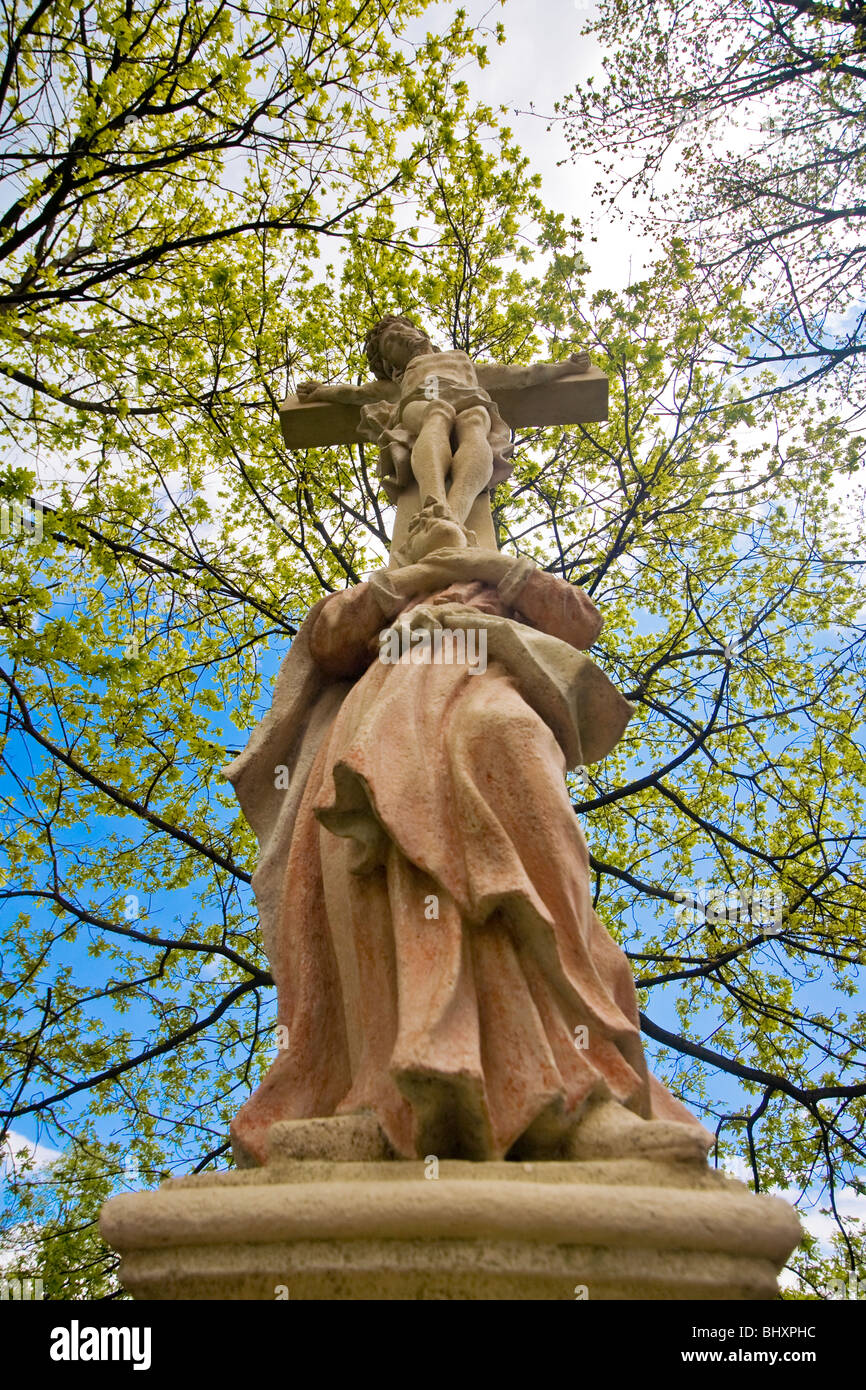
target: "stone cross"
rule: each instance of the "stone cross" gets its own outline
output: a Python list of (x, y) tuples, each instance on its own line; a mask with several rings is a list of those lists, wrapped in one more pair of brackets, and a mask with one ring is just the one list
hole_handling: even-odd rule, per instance
[(518, 366), (476, 363), (460, 350), (439, 352), (411, 322), (401, 316), (388, 316), (367, 336), (367, 354), (377, 379), (360, 385), (306, 382), (279, 407), (284, 442), (292, 449), (358, 443), (362, 437), (379, 444), (382, 485), (397, 507), (391, 553), (393, 566), (412, 537), (410, 527), (431, 497), (449, 506), (458, 522), (474, 532), (481, 548), (497, 549), (488, 490), (509, 475), (510, 436), (517, 428), (579, 424), (608, 419), (608, 380), (582, 353), (566, 361)]

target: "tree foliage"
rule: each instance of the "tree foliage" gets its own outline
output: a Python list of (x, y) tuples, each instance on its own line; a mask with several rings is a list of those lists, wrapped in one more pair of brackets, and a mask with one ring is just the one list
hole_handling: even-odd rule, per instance
[(654, 234), (685, 236), (711, 287), (734, 283), (750, 284), (758, 312), (744, 362), (773, 365), (783, 387), (826, 379), (840, 397), (861, 401), (866, 333), (866, 247), (863, 239), (866, 87), (866, 14), (859, 3), (806, 0), (634, 0), (603, 0), (586, 29), (603, 44), (605, 80), (598, 84), (588, 77), (560, 106), (573, 149), (598, 155), (608, 175), (596, 195), (618, 205), (629, 191), (648, 209), (639, 219)]
[(47, 1164), (37, 1162), (32, 1150), (11, 1142), (4, 1153), (7, 1182), (7, 1202), (0, 1218), (0, 1239), (3, 1251), (2, 1279), (9, 1281), (19, 1280), (22, 1298), (57, 1301), (125, 1298), (116, 1276), (115, 1259), (106, 1249), (97, 1227), (102, 1204), (120, 1188), (153, 1184), (162, 1175), (155, 1171), (144, 1173), (124, 1161), (118, 1144), (102, 1144), (82, 1126), (69, 1150)]

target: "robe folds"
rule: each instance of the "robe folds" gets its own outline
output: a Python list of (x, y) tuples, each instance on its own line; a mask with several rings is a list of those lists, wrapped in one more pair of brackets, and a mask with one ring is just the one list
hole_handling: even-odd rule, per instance
[[(393, 570), (371, 585), (383, 607), (382, 628), (398, 613), (405, 626), (483, 631), (486, 667), (424, 659), (408, 643), (397, 661), (370, 656), (354, 681), (325, 675), (310, 649), (327, 598), (311, 611), (280, 670), (271, 709), (226, 773), (260, 842), (260, 858), (253, 885), (288, 1042), (231, 1126), (240, 1161), (265, 1162), (267, 1129), (276, 1121), (373, 1111), (397, 1155), (479, 1158), (555, 1155), (591, 1098), (614, 1098), (642, 1117), (697, 1122), (647, 1071), (640, 1040), (636, 993), (628, 961), (592, 909), (588, 848), (568, 797), (565, 768), (599, 759), (616, 744), (632, 711), (597, 666), (556, 634), (568, 586), (550, 576), (550, 623), (521, 623), (513, 583), (481, 590), (468, 602), (451, 602), (445, 584), (407, 602), (394, 594)], [(328, 637), (336, 646), (351, 639), (337, 620)]]

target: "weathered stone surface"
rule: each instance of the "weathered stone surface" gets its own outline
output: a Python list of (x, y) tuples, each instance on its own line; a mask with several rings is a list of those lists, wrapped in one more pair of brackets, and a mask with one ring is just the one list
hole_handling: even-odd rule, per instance
[(575, 1299), (767, 1299), (776, 1296), (776, 1273), (800, 1238), (799, 1222), (787, 1202), (753, 1194), (744, 1185), (697, 1162), (657, 1163), (642, 1159), (595, 1162), (439, 1162), (437, 1178), (430, 1161), (381, 1162), (275, 1161), (264, 1169), (175, 1179), (156, 1192), (115, 1197), (105, 1206), (101, 1223), (104, 1237), (122, 1253), (121, 1280), (134, 1297), (162, 1299)]
[[(231, 1126), (238, 1161), (267, 1161), (267, 1132), (278, 1121), (371, 1111), (400, 1155), (500, 1160), (520, 1143), (531, 1157), (558, 1157), (590, 1103), (611, 1098), (642, 1121), (692, 1125), (705, 1149), (710, 1139), (692, 1115), (649, 1074), (640, 1041), (637, 1002), (629, 963), (592, 908), (588, 851), (565, 784), (564, 767), (601, 758), (619, 739), (632, 708), (583, 652), (599, 633), (600, 615), (585, 594), (529, 563), (494, 551), (446, 548), (323, 600), (302, 625), (279, 675), (271, 711), (253, 733), (247, 748), (226, 770), (261, 847), (254, 885), (287, 1044)], [(474, 672), (464, 663), (381, 662), (370, 655), (381, 629), (398, 621), (408, 630), (463, 632), (467, 624), (485, 638), (488, 667)], [(276, 766), (288, 775), (276, 786)]]
[(375, 1117), (370, 1114), (290, 1121), (274, 1124), (268, 1134), (268, 1164), (313, 1159), (336, 1162), (365, 1162), (390, 1159), (395, 1156)]
[(382, 484), (398, 507), (390, 567), (316, 605), (302, 624), (278, 676), (271, 710), (225, 772), (260, 843), (255, 889), (262, 934), (278, 993), (279, 1055), (231, 1125), (238, 1163), (265, 1163), (272, 1126), (304, 1118), (374, 1114), (392, 1152), (401, 1156), (484, 1160), (701, 1155), (712, 1140), (693, 1115), (647, 1070), (630, 965), (593, 909), (588, 851), (563, 774), (606, 757), (623, 733), (633, 708), (584, 653), (598, 637), (603, 619), (587, 594), (528, 559), (499, 553), (491, 525), (475, 531), (479, 497), (511, 471), (512, 442), (492, 396), (499, 388), (551, 396), (559, 380), (591, 373), (588, 355), (518, 367), (479, 364), (458, 348), (438, 351), (423, 330), (403, 315), (385, 315), (364, 340), (373, 382), (298, 385), (303, 401), (359, 407), (362, 435), (379, 447)]
[[(509, 386), (504, 376), (502, 385), (492, 385), (487, 388), (505, 421), (514, 429), (536, 426), (550, 426), (605, 421), (608, 415), (608, 378), (597, 368), (590, 367), (584, 374), (563, 375), (552, 382), (527, 386)], [(317, 447), (330, 444), (356, 445), (360, 411), (360, 404), (304, 400), (289, 395), (280, 408), (280, 418), (284, 442), (291, 448)]]

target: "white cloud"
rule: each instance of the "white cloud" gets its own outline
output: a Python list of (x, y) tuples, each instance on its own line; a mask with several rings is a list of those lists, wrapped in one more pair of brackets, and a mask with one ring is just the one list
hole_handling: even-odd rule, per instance
[(31, 1140), (18, 1132), (10, 1130), (7, 1134), (4, 1146), (0, 1152), (0, 1161), (3, 1177), (14, 1170), (19, 1154), (23, 1151), (35, 1157), (37, 1168), (45, 1167), (61, 1156), (61, 1152), (49, 1146)]
[[(507, 112), (502, 118), (530, 159), (532, 171), (543, 176), (542, 195), (548, 207), (580, 220), (585, 236), (583, 252), (591, 268), (590, 289), (621, 288), (641, 276), (657, 249), (646, 239), (638, 236), (622, 217), (612, 216), (593, 199), (593, 188), (600, 175), (600, 166), (588, 156), (572, 156), (561, 123), (548, 130), (555, 104), (592, 74), (599, 85), (603, 74), (601, 49), (595, 39), (582, 37), (580, 31), (596, 7), (587, 0), (544, 0), (543, 9), (513, 0), (501, 7), (486, 0), (465, 4), (469, 21), (477, 23), (484, 19), (488, 29), (502, 21), (506, 34), (506, 44), (487, 43), (488, 67), (462, 72), (474, 98)], [(452, 4), (440, 3), (430, 6), (408, 31), (413, 39), (429, 29), (433, 33), (453, 17)]]
[[(822, 1215), (821, 1207), (828, 1207), (828, 1200), (825, 1194), (817, 1202), (813, 1209), (800, 1208), (800, 1215), (804, 1225), (818, 1238), (825, 1252), (829, 1252), (831, 1237), (838, 1232), (838, 1227), (832, 1215)], [(866, 1197), (847, 1191), (837, 1193), (836, 1204), (839, 1214), (843, 1219), (858, 1218), (862, 1224), (860, 1229), (866, 1229)]]

